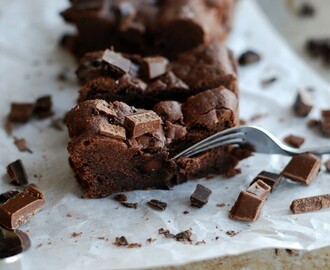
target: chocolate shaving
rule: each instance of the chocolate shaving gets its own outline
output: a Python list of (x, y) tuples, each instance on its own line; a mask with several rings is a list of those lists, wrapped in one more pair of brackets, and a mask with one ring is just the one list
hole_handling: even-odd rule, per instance
[(250, 50), (249, 50), (240, 55), (240, 58), (239, 56), (238, 61), (239, 65), (244, 66), (259, 62), (261, 58), (259, 54), (257, 52)]
[(300, 148), (300, 147), (304, 142), (305, 140), (306, 139), (300, 136), (293, 135), (289, 135), (285, 137), (284, 136), (284, 141), (289, 145), (295, 148)]
[(12, 181), (11, 180), (11, 184), (22, 186), (20, 185), (26, 185), (28, 182), (28, 178), (25, 169), (21, 160), (19, 159), (7, 165), (7, 173)]
[(156, 210), (163, 211), (166, 209), (167, 205), (167, 203), (157, 200), (153, 199), (149, 201), (148, 200), (147, 205)]
[(20, 139), (14, 137), (14, 143), (17, 147), (19, 151), (24, 152), (34, 153), (27, 147), (27, 145), (26, 140), (24, 138), (20, 138)]
[(204, 186), (199, 184), (198, 183), (195, 190), (193, 193), (190, 198), (191, 206), (199, 208), (201, 208), (208, 203), (208, 200), (212, 192), (211, 190)]
[(124, 202), (120, 202), (122, 205), (128, 208), (130, 208), (137, 209), (138, 205), (138, 203), (132, 203)]
[(126, 195), (121, 193), (122, 194), (117, 194), (112, 198), (115, 200), (119, 202), (126, 202), (127, 200), (127, 196)]

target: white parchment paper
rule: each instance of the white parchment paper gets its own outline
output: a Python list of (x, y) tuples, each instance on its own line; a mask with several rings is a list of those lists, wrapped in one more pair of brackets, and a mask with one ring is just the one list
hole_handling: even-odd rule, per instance
[[(302, 249), (310, 250), (330, 245), (330, 210), (292, 216), (288, 210), (291, 201), (296, 198), (330, 192), (330, 175), (322, 171), (309, 188), (285, 180), (269, 198), (258, 221), (251, 223), (236, 222), (228, 219), (228, 212), (241, 190), (245, 190), (252, 179), (262, 170), (280, 171), (289, 159), (278, 156), (256, 155), (239, 164), (242, 173), (229, 180), (219, 177), (209, 180), (202, 179), (178, 186), (170, 191), (140, 191), (127, 193), (130, 202), (139, 202), (138, 210), (124, 208), (110, 198), (89, 200), (80, 198), (81, 192), (68, 165), (66, 147), (68, 139), (66, 131), (59, 132), (49, 127), (50, 120), (44, 120), (14, 127), (14, 136), (25, 138), (34, 154), (18, 152), (12, 139), (0, 128), (0, 158), (1, 192), (11, 189), (5, 170), (7, 164), (19, 158), (23, 160), (31, 182), (35, 183), (46, 193), (47, 206), (20, 229), (28, 232), (33, 245), (21, 258), (21, 269), (126, 269), (179, 264), (270, 247)], [(60, 117), (75, 104), (78, 88), (73, 73), (75, 66), (74, 60), (56, 45), (62, 33), (71, 29), (63, 23), (57, 13), (68, 5), (67, 1), (12, 0), (0, 7), (0, 79), (1, 98), (0, 115), (3, 124), (11, 101), (31, 101), (44, 94), (52, 94), (56, 116)], [(294, 117), (290, 109), (298, 87), (310, 86), (315, 88), (313, 93), (316, 104), (310, 117), (318, 117), (319, 109), (330, 106), (330, 87), (294, 55), (269, 24), (253, 0), (241, 0), (239, 4), (229, 45), (237, 55), (248, 49), (254, 49), (262, 54), (262, 62), (240, 69), (241, 103), (241, 117), (248, 120), (257, 113), (268, 115), (252, 123), (266, 128), (280, 138), (290, 133), (303, 135), (307, 138), (304, 146), (330, 145), (330, 141), (306, 127), (306, 120)], [(189, 207), (189, 198), (197, 182), (214, 190), (208, 203), (202, 210)], [(158, 235), (158, 230), (162, 227), (175, 233), (192, 228), (193, 244), (184, 244)], [(143, 247), (128, 249), (112, 245), (115, 237), (123, 235), (131, 242), (141, 243)], [(168, 202), (168, 208), (163, 212), (158, 212), (147, 207), (144, 203), (153, 198)], [(67, 82), (60, 82), (55, 78), (63, 68), (68, 68), (72, 73)], [(269, 86), (262, 88), (259, 81), (275, 76), (279, 79)], [(232, 237), (226, 234), (229, 229), (240, 233)], [(203, 240), (207, 243), (198, 246), (193, 243)], [(156, 238), (155, 242), (147, 243), (146, 238)], [(225, 203), (224, 208), (215, 207), (219, 203)], [(82, 234), (77, 237), (72, 237), (73, 232)], [(190, 214), (182, 214), (186, 209)]]

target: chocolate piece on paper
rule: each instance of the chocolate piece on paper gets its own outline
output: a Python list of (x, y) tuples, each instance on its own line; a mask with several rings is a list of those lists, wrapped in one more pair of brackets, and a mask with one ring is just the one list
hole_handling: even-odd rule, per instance
[[(4, 228), (0, 227), (0, 259), (8, 258), (21, 253), (26, 250), (31, 246), (31, 243), (29, 238), (27, 234), (19, 230), (12, 231)], [(7, 267), (3, 268), (7, 270)]]
[(11, 103), (11, 109), (9, 115), (9, 120), (12, 122), (21, 122), (23, 123), (29, 121), (32, 117), (34, 111), (35, 105), (34, 103)]
[(321, 113), (321, 129), (325, 137), (330, 137), (330, 110), (322, 110)]
[(20, 185), (26, 185), (28, 182), (28, 178), (25, 169), (21, 160), (19, 159), (7, 165), (7, 173), (12, 181), (11, 180), (11, 184), (22, 186)]
[(7, 200), (15, 195), (16, 195), (20, 192), (15, 190), (11, 190), (6, 192), (5, 192), (1, 194), (0, 195), (0, 204), (2, 204), (6, 202)]
[(265, 200), (262, 199), (249, 192), (242, 191), (239, 195), (235, 203), (230, 212), (229, 216), (231, 219), (243, 221), (253, 221), (257, 220), (261, 212), (261, 210), (264, 204)]
[(142, 70), (141, 71), (143, 76), (147, 77), (149, 79), (153, 79), (158, 77), (166, 73), (167, 71), (167, 66), (169, 62), (166, 58), (159, 56), (155, 56), (153, 57), (147, 57), (143, 58), (142, 66)]
[(317, 127), (320, 125), (320, 121), (316, 119), (309, 119), (306, 124), (307, 124), (308, 128), (312, 128)]
[(266, 171), (262, 171), (256, 176), (250, 184), (250, 186), (257, 182), (259, 180), (261, 180), (269, 186), (270, 186), (271, 190), (269, 191), (271, 192), (275, 189), (281, 180), (281, 178), (282, 178), (280, 174), (270, 172)]
[(191, 206), (201, 208), (208, 203), (208, 200), (212, 192), (211, 190), (204, 186), (203, 185), (197, 184), (195, 191), (193, 193), (190, 198)]
[(263, 200), (267, 200), (266, 199), (270, 193), (271, 189), (271, 187), (266, 184), (266, 183), (261, 180), (257, 180), (256, 182), (249, 187), (246, 191), (246, 192), (250, 193)]
[(300, 148), (300, 146), (304, 143), (305, 139), (304, 137), (293, 135), (289, 135), (285, 137), (284, 138), (284, 142), (291, 146), (295, 148)]
[(18, 150), (22, 152), (26, 152), (33, 153), (32, 150), (27, 147), (27, 144), (25, 139), (24, 138), (20, 138), (20, 139), (14, 137), (14, 144), (17, 146)]
[(154, 209), (161, 211), (164, 211), (166, 209), (167, 205), (167, 203), (154, 199), (153, 199), (149, 201), (148, 200), (147, 205)]
[(100, 123), (99, 126), (99, 130), (101, 135), (104, 135), (113, 138), (123, 140), (127, 139), (126, 138), (126, 132), (125, 128), (122, 127), (117, 125), (108, 124)]
[(324, 194), (326, 195), (321, 195), (310, 197), (302, 198), (293, 200), (290, 206), (290, 210), (295, 214), (298, 214), (307, 212), (311, 212), (319, 210), (323, 208), (329, 208), (330, 206), (330, 194)]
[(299, 92), (298, 90), (297, 96), (293, 105), (293, 110), (295, 114), (295, 115), (303, 117), (307, 116), (310, 112), (313, 106), (311, 93), (309, 91), (305, 90), (300, 90)]
[(35, 185), (27, 185), (23, 191), (15, 195), (7, 200), (4, 204), (0, 205), (0, 225), (6, 228), (11, 230), (16, 229), (22, 224), (26, 223), (36, 212), (40, 210), (45, 203), (44, 195), (39, 191)]
[(244, 66), (255, 63), (260, 61), (261, 57), (260, 56), (257, 52), (250, 50), (247, 51), (240, 55), (239, 59), (238, 57), (238, 62), (240, 66)]
[(40, 119), (43, 119), (53, 115), (52, 108), (52, 100), (50, 95), (46, 95), (46, 96), (39, 97), (36, 101), (35, 106), (33, 113)]
[(125, 58), (119, 53), (117, 53), (111, 50), (107, 49), (108, 50), (105, 50), (102, 56), (102, 59), (104, 63), (108, 66), (110, 70), (115, 72), (119, 74), (120, 75), (124, 75), (124, 74), (129, 72), (131, 67), (131, 61)]
[(125, 194), (121, 193), (120, 194), (116, 194), (113, 198), (115, 200), (119, 202), (126, 202), (127, 200), (127, 196)]
[(151, 133), (155, 132), (161, 128), (161, 120), (160, 118), (155, 112), (151, 111), (146, 111), (144, 112), (136, 113), (125, 116), (124, 124), (127, 126), (130, 132), (130, 137), (135, 138), (147, 133)]
[(321, 160), (313, 154), (305, 153), (293, 157), (284, 169), (281, 174), (285, 177), (289, 179), (303, 184), (308, 185), (315, 179), (320, 169), (321, 164)]
[(132, 203), (124, 202), (120, 202), (122, 205), (128, 208), (130, 208), (137, 209), (138, 205), (138, 203)]

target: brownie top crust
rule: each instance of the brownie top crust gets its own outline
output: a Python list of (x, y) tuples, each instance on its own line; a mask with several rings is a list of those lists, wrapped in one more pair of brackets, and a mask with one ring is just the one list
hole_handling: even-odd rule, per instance
[[(236, 62), (231, 52), (222, 43), (213, 43), (207, 46), (201, 46), (189, 52), (181, 54), (177, 59), (172, 61), (160, 56), (144, 57), (137, 55), (126, 54), (111, 52), (110, 50), (94, 52), (86, 54), (81, 60), (77, 72), (77, 76), (82, 85), (79, 100), (79, 102), (90, 99), (103, 99), (109, 102), (116, 101), (122, 101), (130, 105), (138, 107), (142, 104), (144, 108), (150, 109), (157, 103), (164, 100), (175, 100), (183, 103), (188, 97), (203, 91), (223, 86), (238, 95), (238, 90), (236, 68)], [(113, 56), (112, 58), (108, 57), (110, 51)], [(126, 61), (130, 61), (128, 68)], [(120, 57), (122, 62), (117, 62)], [(122, 70), (126, 68), (126, 73)]]
[(61, 13), (65, 21), (76, 26), (78, 33), (74, 36), (67, 36), (63, 43), (78, 56), (90, 51), (106, 49), (112, 46), (116, 49), (121, 51), (146, 55), (160, 54), (172, 58), (182, 52), (187, 51), (199, 45), (208, 43), (214, 40), (220, 40), (225, 38), (230, 29), (235, 0), (210, 0), (206, 1), (194, 0), (94, 0), (90, 1), (82, 0), (71, 0), (71, 6)]

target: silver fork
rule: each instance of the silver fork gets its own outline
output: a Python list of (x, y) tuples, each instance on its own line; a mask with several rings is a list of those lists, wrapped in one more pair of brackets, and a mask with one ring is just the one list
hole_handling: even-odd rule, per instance
[(247, 144), (251, 145), (254, 152), (268, 154), (279, 154), (288, 156), (292, 156), (307, 152), (312, 153), (318, 155), (330, 154), (330, 145), (326, 147), (319, 147), (300, 149), (296, 149), (288, 146), (279, 141), (276, 137), (264, 129), (259, 127), (253, 126), (241, 126), (239, 127), (231, 128), (215, 134), (201, 141), (186, 149), (172, 158), (175, 159), (184, 156), (189, 157), (213, 148), (228, 144)]

